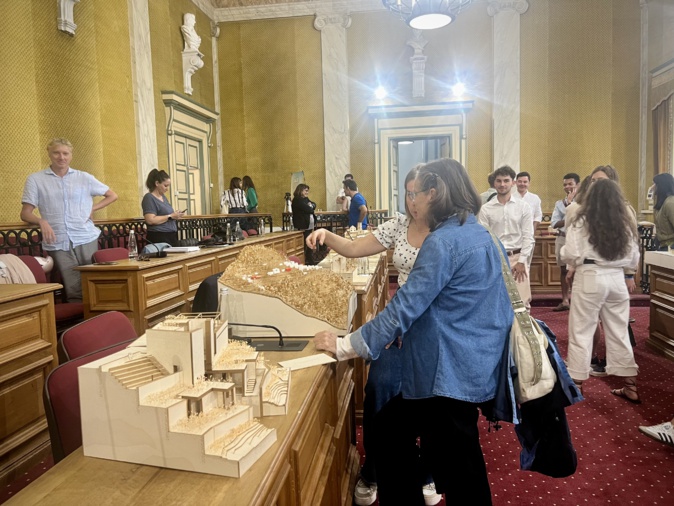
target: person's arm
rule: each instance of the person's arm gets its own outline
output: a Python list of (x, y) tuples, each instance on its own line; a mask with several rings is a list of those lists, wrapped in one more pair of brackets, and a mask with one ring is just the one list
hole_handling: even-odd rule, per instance
[(316, 229), (307, 237), (306, 242), (307, 246), (314, 250), (319, 245), (326, 245), (344, 257), (355, 258), (369, 256), (387, 250), (372, 234), (357, 239), (353, 241), (347, 239), (339, 236), (325, 229)]
[(23, 203), (20, 215), (21, 220), (31, 224), (37, 225), (40, 227), (43, 241), (47, 244), (51, 244), (55, 242), (56, 238), (52, 228), (46, 219), (39, 217), (34, 214), (36, 207), (31, 204)]
[(163, 224), (171, 220), (175, 220), (179, 219), (184, 216), (184, 213), (175, 211), (168, 215), (157, 215), (153, 213), (144, 213), (144, 219), (148, 225), (158, 225)]
[[(350, 344), (360, 357), (372, 359), (377, 359), (384, 348), (397, 337), (402, 336), (403, 340), (410, 327), (428, 308), (449, 282), (454, 275), (456, 266), (453, 261), (453, 257), (447, 253), (448, 247), (444, 241), (430, 234), (424, 242), (407, 282), (397, 291), (396, 295), (378, 315), (350, 335)], [(333, 345), (331, 338), (322, 339), (326, 336), (320, 333), (321, 337), (315, 341), (317, 348), (324, 345), (329, 346)]]
[(258, 198), (257, 200), (256, 190), (253, 188), (249, 188), (248, 191), (248, 210), (250, 210), (254, 208), (258, 205)]
[(93, 205), (92, 209), (92, 213), (106, 207), (114, 202), (118, 199), (118, 196), (113, 190), (109, 189), (105, 192), (103, 199)]
[(561, 260), (571, 269), (575, 269), (575, 267), (581, 264), (583, 260), (581, 256), (582, 247), (581, 242), (581, 230), (575, 225), (568, 227), (567, 229), (566, 242), (564, 246), (562, 246), (560, 253)]
[(360, 207), (359, 205), (359, 210), (360, 214), (358, 220), (358, 225), (357, 227), (359, 230), (362, 229), (362, 225), (368, 213), (368, 209), (366, 205), (361, 205)]
[(527, 204), (526, 206), (522, 206), (523, 211), (520, 223), (520, 227), (522, 235), (522, 239), (520, 256), (518, 262), (526, 263), (533, 253), (534, 243), (535, 245), (534, 234), (534, 229), (532, 215), (530, 206)]
[(299, 211), (303, 213), (310, 214), (314, 213), (315, 206), (312, 206), (313, 203), (307, 198), (295, 198), (292, 204), (293, 208), (293, 212)]
[(551, 219), (552, 227), (556, 229), (565, 227), (565, 213), (566, 209), (564, 205), (563, 200), (561, 201), (557, 201), (554, 208)]

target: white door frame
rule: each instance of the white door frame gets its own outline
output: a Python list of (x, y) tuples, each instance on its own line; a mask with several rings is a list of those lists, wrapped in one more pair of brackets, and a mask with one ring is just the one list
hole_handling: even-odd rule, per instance
[(165, 106), (167, 142), (169, 169), (169, 174), (173, 175), (175, 171), (176, 151), (174, 133), (200, 141), (204, 148), (202, 164), (203, 197), (202, 208), (197, 214), (214, 214), (211, 208), (213, 184), (211, 180), (210, 154), (211, 140), (214, 124), (219, 114), (174, 91), (162, 91), (161, 95)]
[(450, 137), (452, 145), (452, 151), (459, 162), (466, 166), (466, 112), (471, 110), (473, 106), (473, 101), (458, 101), (448, 103), (417, 106), (403, 106), (389, 105), (368, 107), (368, 113), (374, 118), (376, 209), (393, 209), (392, 199), (394, 198), (391, 180), (391, 139), (406, 138)]

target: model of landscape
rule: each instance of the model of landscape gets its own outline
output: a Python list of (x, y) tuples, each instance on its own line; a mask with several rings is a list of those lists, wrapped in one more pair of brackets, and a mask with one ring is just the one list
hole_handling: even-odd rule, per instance
[[(220, 284), (228, 288), (229, 293), (227, 303), (229, 320), (233, 322), (276, 326), (285, 337), (311, 337), (321, 330), (331, 330), (341, 335), (349, 330), (357, 302), (352, 284), (337, 273), (319, 266), (307, 266), (289, 260), (273, 249), (257, 245), (244, 247), (235, 260), (229, 265), (219, 280)], [(269, 330), (246, 327), (234, 327), (237, 335), (246, 337), (269, 336)]]
[(89, 456), (234, 477), (241, 477), (276, 440), (276, 430), (263, 426), (258, 417), (286, 414), (290, 387), (290, 370), (266, 364), (261, 353), (239, 341), (228, 341), (228, 323), (216, 315), (179, 315), (168, 319), (146, 332), (146, 347), (133, 347), (78, 368), (79, 377), (84, 455)]

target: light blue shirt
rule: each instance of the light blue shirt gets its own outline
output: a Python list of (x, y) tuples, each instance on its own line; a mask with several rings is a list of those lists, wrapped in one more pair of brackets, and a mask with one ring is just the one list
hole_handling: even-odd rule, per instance
[(364, 358), (377, 359), (386, 345), (402, 335), (402, 393), (405, 398), (421, 398), (440, 396), (476, 403), (487, 401), (495, 397), (499, 370), (513, 318), (513, 311), (503, 278), (499, 251), (488, 233), (471, 214), (462, 226), (457, 217), (452, 216), (425, 239), (407, 282), (379, 315), (351, 334), (350, 341), (355, 351)]
[[(551, 219), (551, 224), (553, 225), (559, 221), (565, 220), (566, 213), (566, 209), (565, 200), (558, 200), (555, 205)], [(566, 223), (564, 227), (559, 228), (560, 231), (565, 232), (566, 230)]]
[(64, 177), (60, 177), (53, 172), (50, 167), (42, 171), (29, 175), (26, 181), (22, 198), (22, 203), (32, 205), (39, 209), (41, 217), (47, 220), (54, 232), (57, 240), (52, 244), (42, 244), (44, 250), (50, 251), (59, 250), (67, 251), (74, 247), (92, 242), (99, 237), (100, 232), (91, 219), (93, 204), (93, 197), (102, 196), (109, 190), (108, 186), (100, 182), (91, 174), (70, 168)]

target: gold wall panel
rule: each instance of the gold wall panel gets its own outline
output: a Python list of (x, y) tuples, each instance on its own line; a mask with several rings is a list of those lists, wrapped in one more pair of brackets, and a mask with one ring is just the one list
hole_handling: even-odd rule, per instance
[(290, 191), (290, 174), (296, 171), (304, 171), (305, 181), (311, 188), (310, 198), (316, 202), (319, 208), (325, 209), (325, 179), (320, 32), (313, 28), (313, 16), (222, 24), (219, 45), (220, 77), (224, 180), (219, 192), (227, 188), (232, 177), (249, 175), (255, 183), (258, 195), (260, 212), (271, 212), (278, 221), (283, 210), (285, 192)]
[(127, 0), (79, 3), (75, 9), (77, 34), (73, 37), (57, 30), (55, 5), (46, 8), (42, 0), (3, 0), (0, 26), (0, 56), (6, 69), (0, 88), (0, 132), (5, 140), (0, 152), (5, 162), (3, 169), (5, 198), (0, 204), (0, 221), (5, 223), (18, 222), (23, 186), (27, 175), (46, 167), (49, 163), (45, 148), (49, 139), (59, 136), (69, 138), (74, 145), (73, 167), (89, 172), (113, 188), (122, 201), (97, 213), (96, 218), (128, 216), (126, 204), (133, 202), (137, 205), (137, 189), (124, 182), (135, 179), (136, 169), (133, 99), (131, 89)]
[(639, 55), (640, 9), (638, 3), (627, 0), (599, 0), (592, 2), (572, 1), (564, 2), (544, 1), (530, 3), (530, 9), (521, 17), (522, 75), (521, 109), (522, 113), (521, 169), (532, 174), (531, 191), (541, 196), (544, 212), (552, 212), (555, 201), (563, 196), (562, 179), (566, 173), (575, 172), (583, 177), (598, 165), (613, 164), (620, 173), (622, 187), (630, 201), (636, 205), (638, 198)]

